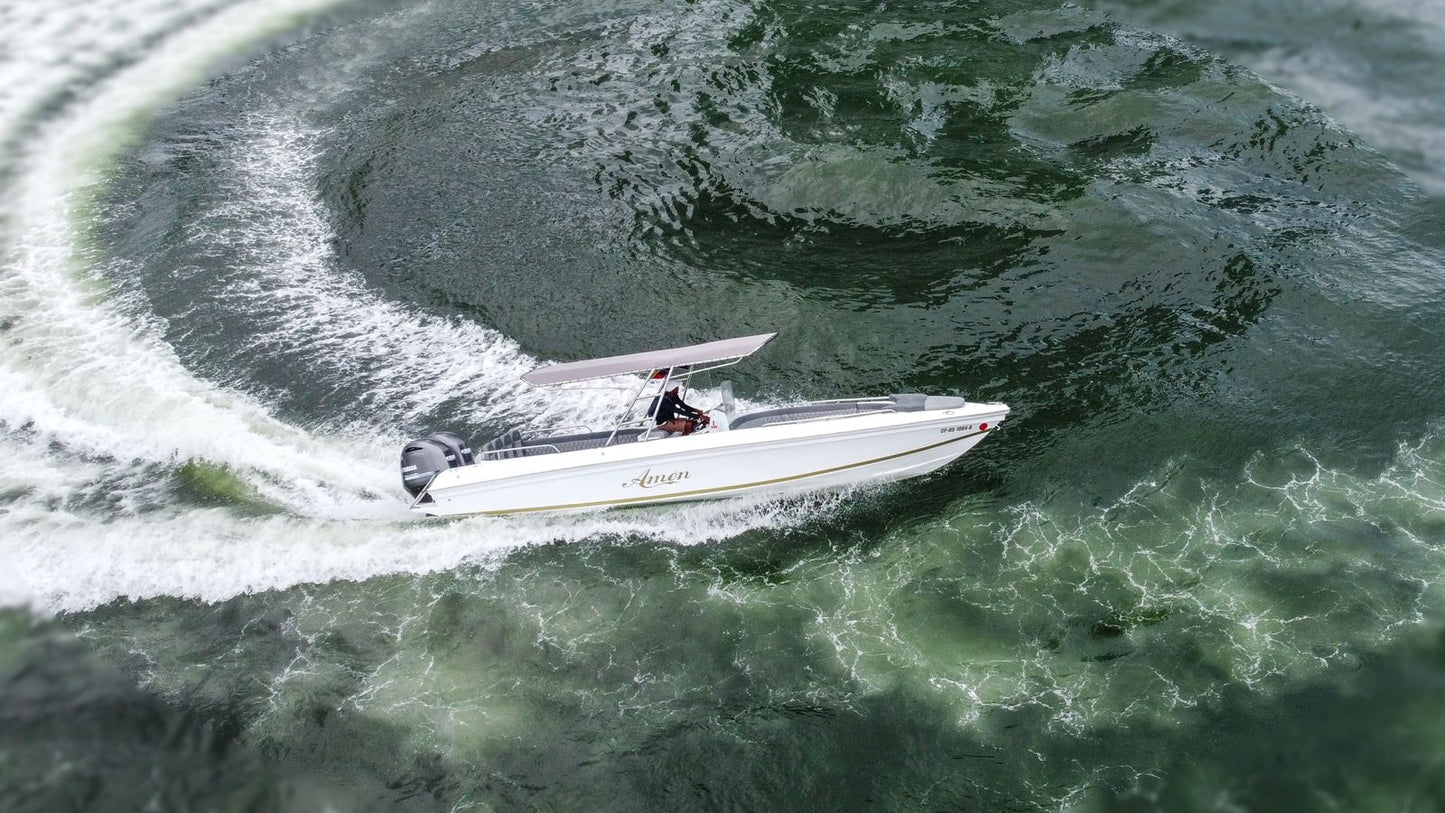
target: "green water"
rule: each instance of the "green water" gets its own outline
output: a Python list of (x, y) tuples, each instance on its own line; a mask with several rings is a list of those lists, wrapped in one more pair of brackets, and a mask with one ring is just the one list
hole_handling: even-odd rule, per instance
[[(1445, 61), (1445, 39), (1431, 10), (1343, 2), (1289, 14), (1244, 0), (1203, 11), (1174, 4), (676, 2), (434, 2), (314, 8), (120, 9), (129, 27), (35, 6), (0, 23), (115, 59), (11, 57), (50, 90), (7, 102), (2, 447), (15, 464), (0, 485), (0, 549), (16, 576), (0, 593), (0, 808), (22, 810), (1429, 810), (1445, 807), (1439, 716), (1445, 689), (1445, 433), (1441, 433), (1442, 239), (1430, 74), (1387, 67)], [(446, 426), (481, 440), (529, 417), (554, 426), (609, 415), (608, 395), (575, 390), (544, 397), (516, 380), (534, 365), (774, 330), (782, 335), (732, 378), (747, 403), (900, 391), (953, 392), (1014, 407), (1005, 426), (962, 461), (921, 480), (839, 494), (516, 520), (415, 521), (405, 514), (394, 458), (405, 437)], [(176, 43), (210, 54), (188, 91), (142, 90), (141, 77), (177, 71)]]

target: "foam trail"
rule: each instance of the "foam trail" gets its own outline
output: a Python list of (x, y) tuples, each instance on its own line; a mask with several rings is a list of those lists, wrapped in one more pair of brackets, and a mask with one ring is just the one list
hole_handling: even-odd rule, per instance
[[(803, 520), (811, 511), (777, 501), (669, 509), (666, 524), (643, 514), (437, 524), (412, 523), (396, 494), (393, 438), (355, 432), (321, 437), (276, 420), (252, 397), (194, 378), (148, 323), (127, 315), (126, 303), (110, 299), (100, 259), (85, 247), (79, 228), (106, 164), (132, 139), (136, 123), (201, 78), (216, 60), (329, 4), (274, 1), (233, 5), (127, 5), (142, 22), (117, 33), (109, 16), (85, 9), (0, 17), (6, 31), (47, 31), (106, 56), (94, 63), (74, 64), (41, 47), (0, 63), (5, 75), (44, 74), (30, 86), (50, 90), (3, 97), (10, 139), (20, 139), (3, 208), (7, 254), (0, 280), (0, 389), (0, 447), (13, 464), (0, 479), (0, 551), (9, 565), (0, 603), (28, 602), (51, 612), (84, 609), (123, 596), (177, 595), (216, 600), (253, 590), (392, 572), (425, 572), (478, 561), (531, 542), (612, 534), (687, 542), (727, 537), (753, 527)], [(325, 356), (377, 377), (376, 402), (399, 404), (397, 414), (425, 411), (447, 390), (476, 395), (489, 418), (512, 396), (528, 397), (511, 382), (532, 362), (507, 338), (475, 325), (432, 319), (425, 324), (434, 341), (425, 353), (406, 353), (395, 340), (419, 318), (377, 297), (331, 261), (324, 218), (313, 188), (314, 134), (263, 120), (244, 143), (255, 153), (237, 157), (237, 214), (262, 227), (255, 235), (230, 235), (257, 284), (237, 286), (237, 296), (268, 297), (296, 318)], [(168, 470), (191, 458), (222, 462), (288, 515), (257, 517), (176, 503)], [(554, 409), (590, 417), (602, 414), (592, 393), (559, 396)], [(285, 273), (300, 263), (310, 274)]]
[[(255, 484), (295, 511), (313, 511), (333, 491), (343, 495), (390, 493), (394, 473), (381, 464), (358, 466), (357, 460), (390, 462), (391, 452), (369, 441), (313, 437), (273, 419), (259, 404), (239, 394), (199, 381), (182, 368), (171, 349), (144, 325), (138, 325), (103, 298), (103, 284), (92, 254), (79, 247), (76, 219), (98, 179), (97, 173), (129, 137), (133, 123), (198, 79), (214, 60), (293, 22), (297, 15), (329, 5), (319, 0), (303, 6), (282, 2), (258, 2), (215, 10), (197, 5), (136, 28), (145, 42), (179, 21), (189, 21), (203, 10), (213, 11), (190, 27), (169, 33), (164, 48), (134, 56), (135, 41), (123, 39), (109, 45), (116, 61), (129, 54), (134, 61), (92, 86), (24, 144), (20, 172), (5, 200), (10, 250), (0, 283), (0, 322), (6, 327), (6, 341), (0, 347), (0, 372), (8, 386), (0, 421), (48, 436), (77, 453), (162, 462), (199, 457), (222, 462), (241, 470), (270, 473)], [(469, 365), (451, 355), (422, 368), (429, 375), (446, 366), (442, 381), (463, 376), (490, 360), (475, 358), (476, 346), (490, 344), (511, 372), (528, 364), (511, 343), (492, 334), (477, 341), (480, 330), (449, 326), (464, 333)], [(346, 286), (350, 283), (323, 275), (309, 301), (324, 319), (357, 312), (357, 305), (372, 306), (392, 323), (407, 317)], [(299, 241), (319, 241), (316, 214), (308, 204), (286, 211), (304, 220)], [(59, 88), (76, 80), (79, 72), (66, 62), (47, 85)], [(7, 71), (22, 70), (46, 61), (39, 55), (5, 63)], [(88, 16), (79, 11), (51, 25), (58, 33)], [(21, 118), (27, 99), (7, 99), (7, 104)], [(336, 334), (327, 347), (333, 351), (355, 335)], [(241, 181), (264, 193), (264, 183), (251, 176)], [(297, 203), (261, 196), (254, 204)], [(18, 16), (7, 23), (24, 26), (36, 21)], [(261, 268), (281, 269), (284, 256)]]
[(291, 515), (239, 519), (225, 509), (196, 509), (172, 516), (127, 516), (99, 525), (87, 514), (58, 509), (44, 500), (11, 506), (5, 524), (26, 526), (28, 532), (0, 543), (11, 568), (22, 575), (20, 586), (0, 587), (0, 601), (24, 599), (46, 612), (80, 612), (119, 598), (141, 599), (164, 595), (217, 602), (240, 594), (343, 579), (360, 580), (388, 573), (424, 574), (465, 566), (489, 567), (498, 564), (507, 553), (529, 545), (607, 537), (653, 540), (673, 544), (697, 544), (729, 538), (758, 527), (788, 527), (803, 523), (846, 502), (847, 495), (840, 493), (787, 500), (757, 498), (564, 517), (476, 518), (449, 522), (376, 522), (377, 518), (321, 521)]
[[(324, 455), (326, 446), (270, 418), (257, 404), (191, 378), (152, 332), (125, 319), (105, 298), (76, 225), (103, 167), (131, 138), (136, 122), (205, 75), (214, 62), (328, 4), (269, 1), (221, 7), (215, 4), (131, 3), (122, 8), (32, 6), (6, 9), (0, 19), (5, 41), (16, 45), (0, 62), (0, 75), (7, 90), (0, 103), (6, 125), (5, 193), (0, 210), (6, 256), (0, 275), (0, 384), (5, 391), (0, 417), (18, 481), (7, 482), (8, 505), (0, 522), (6, 558), (31, 575), (21, 551), (57, 529), (75, 539), (87, 537), (86, 524), (55, 511), (96, 486), (108, 490), (104, 509), (126, 511), (126, 497), (148, 465), (201, 456), (249, 469), (297, 468), (298, 476), (282, 490), (273, 477), (261, 485), (275, 497), (290, 495), (292, 505), (303, 506), (337, 487), (349, 494), (377, 492), (379, 471)], [(27, 592), (12, 581), (0, 586), (0, 599), (10, 604)], [(51, 556), (53, 567), (68, 566)]]
[[(587, 389), (545, 393), (521, 383), (520, 376), (538, 364), (505, 335), (470, 322), (437, 318), (396, 305), (371, 292), (356, 275), (338, 266), (332, 247), (332, 234), (316, 190), (316, 164), (325, 135), (277, 116), (253, 116), (241, 126), (237, 145), (226, 158), (231, 186), (223, 204), (194, 223), (189, 239), (225, 247), (226, 254), (244, 259), (245, 276), (230, 283), (224, 296), (257, 315), (251, 345), (258, 352), (300, 357), (335, 376), (366, 382), (365, 405), (372, 418), (396, 423), (425, 414), (447, 400), (460, 398), (471, 407), (470, 422), (518, 421), (523, 416), (570, 422), (603, 422), (614, 413), (615, 399)], [(637, 384), (635, 379), (612, 382), (620, 387)]]
[(238, 127), (235, 145), (225, 157), (229, 184), (222, 204), (192, 225), (188, 239), (243, 261), (244, 274), (227, 284), (224, 297), (253, 315), (251, 351), (300, 359), (333, 376), (366, 383), (364, 401), (369, 420), (404, 423), (456, 398), (468, 404), (467, 422), (475, 424), (535, 420), (541, 424), (607, 424), (615, 418), (620, 392), (631, 392), (642, 382), (632, 375), (601, 382), (611, 393), (591, 387), (542, 390), (522, 384), (520, 376), (540, 363), (499, 332), (465, 320), (440, 318), (400, 306), (370, 291), (358, 275), (341, 267), (333, 251), (334, 237), (318, 194), (318, 161), (328, 134), (273, 113), (252, 115)]
[(356, 467), (326, 453), (328, 446), (270, 418), (258, 404), (192, 378), (178, 363), (172, 351), (143, 326), (136, 326), (103, 299), (101, 284), (76, 230), (77, 214), (97, 180), (97, 172), (130, 136), (135, 121), (197, 79), (215, 59), (277, 29), (297, 14), (326, 5), (259, 2), (220, 10), (99, 83), (38, 132), (21, 153), (23, 168), (7, 197), (10, 250), (0, 283), (0, 318), (7, 327), (6, 340), (0, 347), (0, 366), (12, 386), (0, 420), (59, 438), (71, 448), (104, 455), (150, 460), (203, 457), (253, 469), (304, 472), (300, 480), (333, 481), (354, 492), (375, 489), (375, 477), (355, 476)]
[(0, 71), (0, 143), (10, 143), (22, 137), (25, 131), (42, 121), (53, 100), (62, 99), (94, 77), (101, 76), (136, 57), (138, 48), (163, 40), (167, 34), (220, 9), (225, 5), (212, 0), (181, 2), (174, 0), (122, 0), (96, 8), (73, 4), (13, 3), (0, 6), (0, 37), (7, 45)]

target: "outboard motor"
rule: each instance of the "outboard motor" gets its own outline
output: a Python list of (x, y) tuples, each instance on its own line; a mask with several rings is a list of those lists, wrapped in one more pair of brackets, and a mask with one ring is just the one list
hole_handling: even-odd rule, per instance
[(447, 447), (452, 456), (448, 458), (448, 467), (455, 467), (463, 465), (470, 465), (475, 462), (473, 454), (467, 441), (454, 432), (442, 431), (429, 434), (426, 439), (436, 441)]
[(458, 434), (451, 432), (434, 432), (425, 438), (409, 441), (402, 450), (401, 467), (404, 487), (414, 497), (421, 493), (440, 471), (474, 463), (474, 457), (468, 443)]
[(414, 497), (420, 494), (440, 471), (450, 468), (448, 457), (456, 458), (444, 443), (429, 438), (410, 441), (403, 447), (401, 458), (401, 470), (404, 488)]

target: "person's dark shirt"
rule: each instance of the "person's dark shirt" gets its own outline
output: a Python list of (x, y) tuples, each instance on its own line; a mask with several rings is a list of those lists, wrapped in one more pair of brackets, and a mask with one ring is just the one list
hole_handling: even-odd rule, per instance
[(702, 412), (686, 404), (678, 397), (670, 392), (667, 392), (653, 400), (650, 410), (654, 411), (655, 423), (662, 424), (677, 418), (680, 413), (688, 417), (696, 418), (701, 416)]

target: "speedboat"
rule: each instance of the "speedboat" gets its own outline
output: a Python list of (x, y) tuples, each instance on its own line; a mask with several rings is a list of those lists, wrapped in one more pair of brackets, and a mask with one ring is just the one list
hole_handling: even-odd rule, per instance
[(402, 476), (415, 512), (431, 516), (488, 515), (579, 511), (840, 487), (919, 476), (934, 471), (968, 452), (1009, 415), (1007, 404), (971, 402), (962, 397), (913, 393), (816, 401), (740, 413), (728, 381), (716, 388), (717, 403), (705, 412), (710, 419), (690, 433), (665, 431), (658, 424), (662, 395), (677, 386), (684, 397), (693, 376), (736, 364), (759, 350), (778, 334), (768, 333), (675, 348), (545, 366), (521, 376), (532, 386), (553, 387), (580, 382), (643, 375), (611, 426), (544, 429), (512, 428), (475, 449), (456, 433), (439, 432), (406, 444), (401, 455)]

